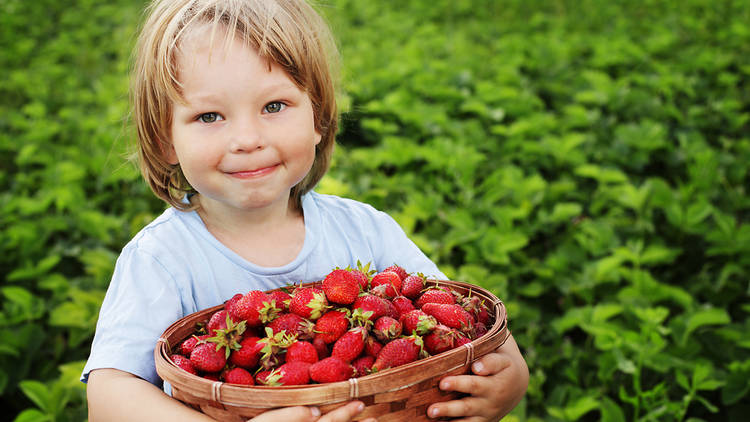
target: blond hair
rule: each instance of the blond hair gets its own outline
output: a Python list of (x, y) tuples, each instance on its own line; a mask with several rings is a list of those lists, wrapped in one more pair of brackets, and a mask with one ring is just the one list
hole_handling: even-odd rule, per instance
[(132, 76), (131, 97), (138, 141), (138, 155), (141, 172), (152, 190), (157, 196), (178, 209), (188, 210), (196, 207), (183, 200), (186, 194), (197, 193), (186, 180), (179, 165), (169, 164), (165, 152), (170, 146), (173, 103), (184, 100), (177, 77), (176, 59), (181, 39), (193, 29), (207, 24), (212, 26), (212, 35), (219, 26), (254, 48), (262, 58), (279, 65), (299, 88), (308, 94), (312, 103), (315, 130), (321, 135), (312, 167), (302, 181), (292, 188), (290, 200), (294, 206), (300, 207), (300, 197), (314, 187), (328, 170), (334, 145), (338, 119), (335, 97), (335, 76), (337, 53), (330, 30), (319, 14), (303, 0), (156, 0), (146, 9), (149, 13), (138, 39)]

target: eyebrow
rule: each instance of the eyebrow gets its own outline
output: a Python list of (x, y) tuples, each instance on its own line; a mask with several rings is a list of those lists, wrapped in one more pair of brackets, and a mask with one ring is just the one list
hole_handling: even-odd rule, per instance
[[(287, 90), (295, 93), (295, 94), (303, 92), (298, 86), (291, 82), (283, 82), (273, 83), (263, 87), (257, 92), (258, 96), (266, 96), (277, 91), (281, 91), (285, 94)], [(190, 103), (216, 103), (221, 101), (222, 97), (214, 94), (202, 94), (198, 93), (189, 97), (185, 95), (185, 99)]]

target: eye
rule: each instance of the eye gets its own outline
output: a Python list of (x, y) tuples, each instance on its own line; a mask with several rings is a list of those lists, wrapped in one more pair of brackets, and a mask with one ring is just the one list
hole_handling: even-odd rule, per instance
[(198, 120), (204, 123), (211, 123), (222, 120), (224, 118), (217, 113), (215, 112), (210, 112), (208, 113), (204, 113), (198, 116), (197, 119)]
[(268, 104), (264, 107), (264, 111), (268, 113), (277, 113), (284, 109), (287, 105), (283, 103), (278, 101), (275, 101)]

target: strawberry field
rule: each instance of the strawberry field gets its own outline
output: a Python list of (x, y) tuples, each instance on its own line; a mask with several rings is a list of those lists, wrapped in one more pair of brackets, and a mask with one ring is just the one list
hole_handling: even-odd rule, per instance
[[(742, 421), (750, 414), (750, 128), (750, 3), (730, 0), (556, 1), (417, 0), (404, 2), (324, 0), (320, 8), (330, 20), (342, 51), (341, 129), (332, 169), (316, 190), (362, 200), (389, 212), (450, 278), (484, 286), (505, 302), (514, 336), (526, 358), (531, 374), (529, 392), (507, 421)], [(99, 307), (121, 247), (142, 227), (163, 210), (128, 159), (132, 151), (133, 130), (128, 121), (127, 68), (143, 3), (123, 0), (35, 1), (0, 1), (0, 266), (0, 420), (65, 422), (86, 420), (85, 386), (77, 381), (91, 341)]]

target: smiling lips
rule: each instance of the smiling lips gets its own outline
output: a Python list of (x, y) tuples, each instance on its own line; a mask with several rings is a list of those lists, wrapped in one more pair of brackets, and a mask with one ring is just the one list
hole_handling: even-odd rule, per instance
[(279, 165), (273, 165), (271, 166), (257, 169), (253, 170), (241, 171), (231, 172), (227, 172), (227, 174), (233, 177), (244, 179), (249, 179), (264, 176), (273, 172)]

